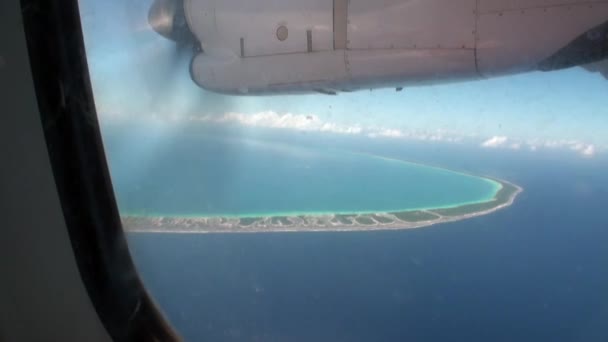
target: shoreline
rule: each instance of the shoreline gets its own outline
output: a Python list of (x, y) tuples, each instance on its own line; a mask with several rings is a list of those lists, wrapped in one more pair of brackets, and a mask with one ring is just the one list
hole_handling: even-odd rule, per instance
[(458, 221), (490, 214), (496, 211), (509, 207), (523, 190), (520, 186), (497, 178), (485, 176), (478, 176), (498, 183), (502, 186), (497, 192), (492, 200), (488, 201), (445, 208), (437, 208), (391, 212), (373, 212), (368, 213), (280, 216), (252, 217), (167, 217), (123, 216), (121, 219), (125, 232), (146, 233), (190, 233), (205, 234), (248, 233), (297, 232), (339, 232), (400, 230), (421, 228), (439, 224)]

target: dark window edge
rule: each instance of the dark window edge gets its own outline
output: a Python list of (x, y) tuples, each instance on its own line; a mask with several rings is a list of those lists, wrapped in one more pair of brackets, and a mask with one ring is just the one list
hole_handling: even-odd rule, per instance
[(172, 341), (180, 339), (164, 318), (142, 284), (129, 253), (113, 191), (99, 129), (89, 76), (77, 0), (21, 0), (22, 15), (38, 105), (48, 151), (65, 220), (81, 277), (99, 317), (114, 341)]

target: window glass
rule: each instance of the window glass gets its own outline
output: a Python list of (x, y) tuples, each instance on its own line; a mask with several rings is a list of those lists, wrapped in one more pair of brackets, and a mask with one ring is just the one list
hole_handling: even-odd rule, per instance
[[(216, 2), (199, 0), (165, 1), (80, 0), (80, 7), (90, 76), (116, 198), (133, 257), (143, 281), (170, 322), (187, 341), (603, 341), (608, 339), (608, 259), (605, 199), (608, 193), (608, 83), (605, 63), (562, 68), (605, 58), (607, 5), (572, 5), (566, 17), (552, 0), (531, 9), (515, 2), (477, 1), (477, 12), (473, 1), (427, 2), (310, 1), (305, 4), (257, 0)], [(411, 20), (390, 24), (402, 11)]]

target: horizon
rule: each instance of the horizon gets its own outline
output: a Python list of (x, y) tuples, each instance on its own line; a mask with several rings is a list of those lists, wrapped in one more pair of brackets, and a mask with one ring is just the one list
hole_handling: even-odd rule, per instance
[[(501, 150), (556, 150), (572, 151), (583, 157), (589, 158), (608, 151), (608, 109), (602, 103), (608, 91), (608, 81), (599, 74), (576, 68), (551, 72), (534, 72), (490, 79), (428, 86), (406, 87), (400, 92), (390, 89), (344, 93), (332, 96), (322, 94), (258, 96), (233, 96), (211, 93), (197, 87), (190, 78), (188, 69), (189, 57), (184, 55), (174, 62), (175, 46), (148, 28), (146, 17), (150, 1), (146, 0), (125, 4), (118, 1), (103, 2), (89, 0), (80, 2), (90, 72), (99, 118), (102, 123), (125, 120), (153, 121), (159, 120), (167, 124), (194, 121), (239, 125), (244, 128), (241, 132), (246, 135), (256, 128), (275, 128), (289, 131), (320, 132), (402, 140), (438, 141), (458, 143), (466, 140), (481, 148)], [(114, 18), (113, 25), (103, 25), (108, 15)]]

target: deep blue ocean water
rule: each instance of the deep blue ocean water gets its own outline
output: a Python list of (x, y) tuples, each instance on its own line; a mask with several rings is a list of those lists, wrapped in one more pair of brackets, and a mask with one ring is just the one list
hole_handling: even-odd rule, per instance
[[(528, 341), (608, 341), (608, 217), (606, 213), (608, 190), (608, 163), (604, 158), (585, 159), (562, 152), (513, 152), (430, 144), (400, 146), (379, 141), (360, 146), (357, 141), (333, 142), (344, 148), (357, 149), (504, 178), (523, 186), (525, 190), (511, 208), (478, 218), (414, 230), (382, 232), (221, 234), (215, 235), (134, 233), (128, 236), (134, 259), (145, 284), (176, 329), (189, 341)], [(304, 136), (301, 141), (322, 146), (328, 143)]]

